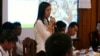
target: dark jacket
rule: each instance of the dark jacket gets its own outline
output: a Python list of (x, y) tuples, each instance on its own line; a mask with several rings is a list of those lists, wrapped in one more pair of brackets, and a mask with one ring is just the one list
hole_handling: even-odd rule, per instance
[(96, 31), (92, 32), (91, 43), (92, 48), (93, 46), (94, 51), (97, 51), (97, 47), (100, 46), (100, 39), (99, 41), (100, 35), (98, 33), (97, 29)]

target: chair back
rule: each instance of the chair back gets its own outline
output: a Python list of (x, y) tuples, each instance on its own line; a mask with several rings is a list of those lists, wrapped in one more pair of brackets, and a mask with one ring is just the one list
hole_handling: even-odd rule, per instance
[(23, 42), (23, 56), (36, 56), (36, 46), (37, 44), (35, 40), (31, 39), (28, 37), (24, 39)]

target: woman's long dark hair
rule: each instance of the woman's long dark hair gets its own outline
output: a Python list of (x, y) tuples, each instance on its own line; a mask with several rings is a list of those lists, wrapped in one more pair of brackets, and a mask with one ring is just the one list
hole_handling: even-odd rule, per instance
[[(43, 23), (44, 24), (44, 22), (42, 21), (44, 21), (43, 18), (44, 20), (45, 12), (46, 8), (51, 5), (47, 2), (42, 2), (41, 4), (40, 2), (38, 13), (38, 14), (36, 22), (39, 18)], [(47, 20), (48, 22), (48, 19)]]

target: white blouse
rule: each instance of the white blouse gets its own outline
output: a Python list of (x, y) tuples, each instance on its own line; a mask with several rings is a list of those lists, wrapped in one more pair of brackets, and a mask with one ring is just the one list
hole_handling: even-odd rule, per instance
[[(43, 24), (41, 20), (37, 20), (36, 25), (35, 23), (34, 31), (35, 39), (37, 43), (37, 52), (42, 51), (40, 50), (45, 51), (45, 43), (46, 39), (52, 34), (48, 31), (47, 30), (47, 26)], [(45, 21), (45, 23), (46, 23), (46, 22)], [(48, 23), (47, 22), (47, 24), (48, 24)]]

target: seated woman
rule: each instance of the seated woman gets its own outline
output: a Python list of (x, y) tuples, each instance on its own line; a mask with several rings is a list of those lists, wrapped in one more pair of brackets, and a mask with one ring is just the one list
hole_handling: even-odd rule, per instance
[(96, 25), (97, 27), (97, 29), (96, 30), (92, 32), (91, 39), (91, 46), (92, 46), (94, 51), (97, 51), (97, 47), (100, 46), (100, 21), (98, 21)]

